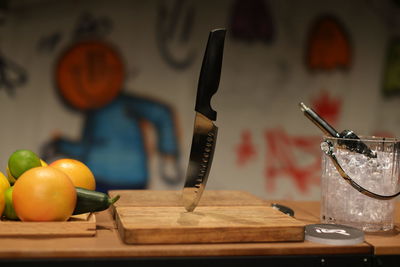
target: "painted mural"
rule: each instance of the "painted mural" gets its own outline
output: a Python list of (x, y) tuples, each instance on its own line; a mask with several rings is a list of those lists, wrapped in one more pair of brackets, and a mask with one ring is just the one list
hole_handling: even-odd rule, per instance
[[(179, 70), (185, 69), (191, 65), (195, 59), (196, 53), (188, 44), (189, 39), (191, 38), (195, 20), (196, 11), (192, 1), (175, 0), (173, 1), (161, 1), (158, 7), (156, 26), (156, 36), (157, 44), (160, 54), (166, 63), (173, 68)], [(178, 52), (173, 45), (181, 47), (179, 50), (184, 50), (183, 54)]]
[(337, 18), (332, 15), (323, 15), (317, 18), (311, 28), (308, 39), (306, 59), (307, 67), (311, 70), (332, 70), (338, 68), (346, 69), (350, 68), (352, 61), (352, 52), (349, 37), (347, 32)]
[(400, 38), (393, 38), (389, 43), (386, 54), (385, 67), (383, 78), (383, 82), (382, 91), (385, 96), (389, 96), (394, 95), (400, 93)]
[(74, 140), (60, 133), (42, 147), (42, 158), (48, 161), (52, 161), (57, 157), (66, 157), (78, 159), (86, 164), (95, 175), (97, 190), (105, 192), (112, 189), (143, 189), (148, 188), (149, 171), (148, 166), (148, 154), (146, 142), (152, 142), (146, 139), (147, 124), (151, 124), (157, 138), (156, 145), (161, 157), (160, 165), (163, 181), (170, 184), (179, 183), (182, 177), (179, 169), (175, 167), (173, 176), (165, 174), (165, 164), (171, 164), (176, 167), (179, 156), (178, 143), (175, 126), (174, 113), (171, 107), (157, 100), (126, 93), (123, 89), (125, 72), (123, 60), (116, 48), (102, 38), (105, 34), (103, 25), (110, 25), (106, 19), (96, 20), (84, 13), (74, 33), (73, 43), (61, 53), (56, 65), (56, 88), (63, 103), (69, 108), (79, 111), (84, 118), (83, 128), (79, 140)]
[(9, 96), (15, 96), (16, 92), (15, 92), (17, 88), (23, 86), (27, 82), (28, 76), (26, 70), (20, 65), (12, 60), (8, 58), (0, 52), (0, 88), (5, 90)]
[(214, 100), (219, 112), (219, 141), (208, 183), (210, 189), (234, 189), (248, 191), (262, 197), (314, 199), (319, 198), (320, 148), (321, 133), (302, 116), (297, 106), (300, 101), (306, 102), (337, 129), (352, 129), (361, 135), (377, 134), (396, 136), (400, 132), (399, 101), (396, 93), (400, 87), (397, 77), (399, 30), (390, 22), (398, 21), (397, 12), (389, 12), (386, 6), (396, 6), (392, 0), (378, 1), (328, 1), (329, 5), (320, 1), (289, 1), (231, 0), (218, 2), (185, 0), (163, 1), (99, 1), (94, 6), (92, 1), (64, 1), (28, 4), (11, 0), (5, 22), (0, 25), (3, 36), (0, 40), (0, 120), (5, 127), (0, 132), (0, 140), (4, 154), (0, 159), (5, 167), (6, 156), (17, 148), (27, 148), (38, 152), (49, 161), (64, 156), (80, 159), (92, 169), (98, 182), (98, 190), (105, 191), (116, 188), (145, 189), (181, 189), (188, 160), (193, 123), (193, 105), (205, 38), (211, 28), (227, 28), (226, 49), (219, 93)]
[(260, 41), (267, 43), (271, 43), (274, 41), (276, 33), (276, 27), (273, 19), (273, 15), (270, 9), (269, 2), (261, 0), (237, 0), (232, 4), (230, 22), (230, 35), (235, 39), (245, 41), (247, 42)]

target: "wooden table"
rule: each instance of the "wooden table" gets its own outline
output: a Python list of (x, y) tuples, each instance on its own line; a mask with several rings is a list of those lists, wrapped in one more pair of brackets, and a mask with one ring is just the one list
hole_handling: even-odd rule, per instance
[[(395, 226), (393, 231), (376, 233), (366, 233), (365, 238), (365, 243), (370, 245), (372, 247), (374, 255), (393, 255), (400, 254), (400, 202), (397, 202), (395, 212)], [(320, 207), (320, 203), (315, 201), (309, 202), (290, 201), (286, 202), (289, 206), (293, 205), (298, 206), (302, 209), (302, 212), (308, 212), (314, 217), (314, 221), (318, 223), (318, 219)], [(400, 267), (400, 261), (399, 264)]]
[[(0, 238), (0, 263), (6, 263), (18, 261), (27, 263), (39, 261), (52, 263), (52, 260), (62, 259), (66, 262), (72, 261), (76, 264), (80, 263), (84, 264), (88, 261), (118, 263), (125, 264), (129, 262), (144, 263), (158, 263), (169, 261), (179, 265), (187, 265), (191, 260), (204, 262), (211, 259), (214, 263), (223, 260), (234, 265), (244, 260), (254, 264), (278, 261), (283, 266), (299, 266), (300, 260), (307, 265), (323, 264), (331, 261), (339, 263), (343, 266), (343, 262), (353, 262), (352, 266), (372, 266), (377, 255), (393, 255), (400, 254), (400, 236), (398, 230), (400, 226), (400, 214), (397, 208), (396, 221), (396, 230), (390, 233), (378, 235), (366, 234), (366, 243), (350, 246), (336, 246), (313, 243), (308, 241), (298, 242), (226, 244), (195, 244), (173, 245), (127, 245), (121, 240), (115, 224), (111, 210), (101, 212), (96, 214), (97, 224), (97, 233), (95, 237), (45, 238)], [(319, 202), (283, 201), (275, 202), (291, 207), (295, 212), (295, 218), (308, 224), (317, 223), (319, 219)], [(273, 201), (265, 201), (266, 206)], [(396, 258), (396, 262), (400, 261)]]

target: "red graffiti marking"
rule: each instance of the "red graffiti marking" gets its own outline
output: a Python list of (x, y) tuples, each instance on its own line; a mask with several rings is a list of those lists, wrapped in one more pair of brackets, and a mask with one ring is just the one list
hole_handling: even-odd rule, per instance
[[(310, 184), (319, 184), (321, 168), (321, 154), (320, 147), (321, 137), (315, 136), (290, 136), (282, 129), (272, 129), (266, 131), (265, 136), (267, 147), (267, 152), (265, 176), (267, 183), (267, 191), (274, 191), (275, 187), (275, 179), (286, 176), (293, 180), (300, 192), (307, 193)], [(341, 107), (341, 99), (334, 98), (326, 91), (321, 91), (317, 98), (311, 101), (312, 107), (320, 116), (333, 125), (338, 121)]]
[(238, 166), (242, 166), (246, 164), (251, 160), (255, 158), (256, 154), (256, 150), (255, 147), (252, 142), (252, 138), (251, 133), (249, 130), (245, 130), (241, 135), (241, 143), (237, 146), (236, 150), (237, 154), (237, 164)]
[[(295, 187), (302, 193), (307, 193), (311, 185), (315, 184), (319, 185), (321, 170), (321, 154), (320, 145), (322, 133), (318, 134), (318, 128), (315, 136), (290, 136), (282, 129), (279, 128), (267, 130), (264, 135), (266, 143), (266, 165), (264, 174), (266, 181), (266, 191), (271, 192), (275, 191), (276, 180), (282, 178), (288, 178), (293, 180)], [(312, 108), (323, 118), (333, 125), (338, 121), (342, 103), (341, 99), (332, 97), (327, 91), (321, 91), (318, 96), (311, 101)], [(237, 166), (243, 166), (254, 160), (257, 154), (257, 146), (253, 145), (251, 132), (247, 130), (242, 131), (240, 143), (235, 148), (237, 159)], [(309, 123), (306, 118), (304, 124)], [(287, 196), (291, 197), (290, 191)]]
[(321, 137), (304, 137), (296, 136), (292, 137), (288, 136), (284, 130), (280, 129), (272, 129), (265, 132), (265, 136), (267, 147), (266, 167), (265, 174), (267, 185), (267, 191), (271, 192), (275, 190), (275, 181), (278, 177), (287, 176), (294, 180), (296, 187), (303, 193), (307, 193), (309, 185), (319, 183), (321, 160), (321, 153), (320, 148)]

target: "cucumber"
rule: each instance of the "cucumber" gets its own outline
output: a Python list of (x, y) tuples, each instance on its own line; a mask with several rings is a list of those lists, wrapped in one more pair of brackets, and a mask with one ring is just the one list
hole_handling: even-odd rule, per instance
[(111, 205), (117, 201), (121, 197), (118, 195), (114, 197), (110, 198), (107, 194), (100, 192), (86, 189), (78, 187), (76, 187), (77, 197), (77, 201), (73, 215), (83, 214), (89, 212), (96, 212), (106, 210)]

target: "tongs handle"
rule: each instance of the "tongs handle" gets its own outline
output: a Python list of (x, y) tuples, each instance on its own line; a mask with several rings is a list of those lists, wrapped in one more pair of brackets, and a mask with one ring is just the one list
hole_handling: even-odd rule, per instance
[(313, 110), (305, 105), (302, 101), (301, 103), (299, 103), (300, 108), (303, 112), (306, 117), (308, 118), (319, 128), (327, 135), (334, 137), (340, 138), (340, 134), (328, 123)]

